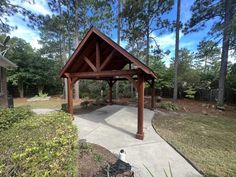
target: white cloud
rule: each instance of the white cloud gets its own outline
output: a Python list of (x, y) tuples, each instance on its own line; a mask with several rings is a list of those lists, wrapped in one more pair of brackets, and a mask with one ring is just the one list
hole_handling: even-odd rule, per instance
[(38, 42), (39, 38), (39, 36), (38, 32), (37, 32), (30, 28), (21, 24), (22, 25), (18, 25), (18, 28), (16, 30), (12, 31), (11, 30), (10, 36), (12, 37), (16, 36), (15, 37), (21, 38), (25, 40), (29, 43), (30, 43), (33, 48), (37, 49), (41, 48), (41, 46)]
[(39, 44), (38, 40), (40, 40), (36, 38), (31, 41), (30, 42), (31, 46), (35, 49), (39, 49), (43, 46), (40, 44)]
[(180, 48), (186, 48), (191, 47), (196, 44), (192, 41), (185, 42), (181, 41), (180, 44)]
[(236, 58), (235, 51), (231, 50), (232, 51), (229, 51), (228, 61), (234, 63), (236, 63)]
[[(152, 32), (151, 37), (155, 39), (157, 43), (160, 47), (161, 49), (165, 50), (169, 50), (170, 52), (170, 54), (164, 56), (163, 61), (165, 62), (166, 66), (169, 66), (170, 64), (171, 58), (174, 57), (175, 51), (175, 32), (173, 32), (171, 33), (159, 36), (153, 33)], [(179, 35), (180, 41), (180, 48), (191, 48), (196, 45), (194, 41), (187, 41), (183, 40), (184, 35), (181, 31)], [(155, 45), (153, 41), (152, 43), (154, 45)]]
[[(167, 49), (171, 50), (175, 45), (175, 33), (170, 33), (166, 35), (157, 36), (157, 35), (153, 33), (152, 32), (151, 37), (155, 39), (158, 45), (161, 45), (159, 46), (163, 49)], [(180, 32), (180, 39), (182, 38), (183, 34), (184, 33)]]
[(27, 9), (31, 10), (36, 13), (44, 15), (50, 15), (52, 14), (50, 10), (48, 8), (47, 4), (46, 4), (42, 1), (36, 1), (34, 2), (36, 3), (32, 4), (25, 2), (24, 1), (23, 6)]
[(38, 34), (31, 29), (26, 27), (21, 27), (23, 26), (19, 27), (15, 30), (10, 33), (10, 36), (14, 36), (25, 39), (26, 41), (30, 41), (34, 39), (36, 37), (38, 37)]
[(43, 15), (50, 15), (52, 14), (51, 11), (50, 11), (46, 0), (37, 0), (33, 1), (36, 3), (32, 3), (32, 0), (23, 1), (22, 3), (22, 0), (15, 0), (11, 3), (17, 4), (15, 5), (19, 5), (35, 13)]

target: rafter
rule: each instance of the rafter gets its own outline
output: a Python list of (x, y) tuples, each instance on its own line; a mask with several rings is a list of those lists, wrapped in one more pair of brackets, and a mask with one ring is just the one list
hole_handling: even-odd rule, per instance
[(111, 79), (107, 80), (109, 86), (113, 86), (117, 80), (114, 80)]
[(115, 52), (114, 48), (111, 53), (107, 56), (105, 60), (102, 64), (100, 68), (102, 71), (106, 65), (107, 66), (108, 63), (111, 59)]
[(85, 56), (83, 56), (83, 60), (89, 65), (91, 69), (95, 72), (97, 71), (97, 69), (91, 61)]
[(129, 75), (125, 75), (127, 76), (122, 76), (128, 80), (134, 85), (135, 89), (137, 89), (137, 81), (136, 81)]
[(78, 79), (79, 78), (72, 78), (72, 84), (74, 84)]

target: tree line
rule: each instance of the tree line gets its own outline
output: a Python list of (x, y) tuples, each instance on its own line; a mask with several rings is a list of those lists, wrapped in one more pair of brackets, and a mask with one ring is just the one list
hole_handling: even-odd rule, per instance
[[(38, 90), (42, 90), (44, 86), (52, 84), (52, 86), (59, 85), (63, 88), (63, 82), (58, 78), (57, 73), (67, 60), (83, 37), (87, 30), (93, 25), (111, 37), (117, 29), (117, 41), (125, 41), (127, 50), (136, 56), (154, 70), (158, 76), (158, 80), (156, 84), (158, 89), (166, 87), (175, 90), (179, 97), (183, 93), (193, 93), (198, 89), (203, 87), (208, 89), (219, 88), (218, 104), (223, 106), (224, 98), (225, 86), (235, 90), (234, 71), (235, 66), (228, 62), (229, 51), (235, 51), (236, 47), (236, 34), (235, 30), (236, 18), (236, 2), (231, 0), (195, 0), (191, 8), (191, 17), (184, 25), (181, 21), (181, 17), (176, 14), (176, 20), (167, 19), (167, 15), (174, 7), (174, 0), (165, 1), (145, 0), (135, 1), (137, 0), (103, 0), (99, 1), (91, 0), (49, 0), (48, 5), (51, 15), (38, 15), (20, 6), (15, 6), (7, 0), (3, 0), (0, 6), (1, 11), (0, 13), (1, 17), (0, 28), (1, 34), (6, 34), (14, 28), (8, 24), (6, 20), (2, 20), (2, 17), (8, 17), (17, 13), (21, 13), (32, 29), (39, 31), (42, 48), (35, 52), (29, 45), (26, 53), (23, 55), (28, 55), (32, 57), (32, 61), (29, 61), (28, 65), (39, 65), (39, 61), (53, 69), (49, 69), (51, 73), (44, 72), (48, 76), (53, 76), (49, 79), (49, 83), (45, 82), (40, 82), (41, 72), (37, 74), (31, 69), (24, 73), (18, 70), (9, 72), (9, 79), (10, 83), (17, 85), (19, 90), (29, 83), (37, 85)], [(152, 37), (153, 32), (158, 36), (166, 32), (171, 32), (180, 30), (186, 34), (192, 33), (204, 29), (210, 21), (211, 28), (205, 40), (201, 41), (195, 53), (185, 48), (181, 49), (177, 49), (169, 67), (166, 67), (162, 60), (170, 52), (161, 50), (161, 46), (156, 43), (156, 39)], [(9, 51), (7, 57), (18, 64), (24, 57), (20, 58), (14, 49)], [(78, 85), (75, 85), (75, 92), (79, 94)], [(116, 86), (119, 88), (128, 88), (121, 84)], [(179, 0), (179, 11), (183, 10), (180, 5), (181, 1)], [(174, 85), (174, 73), (175, 73), (176, 82)], [(174, 71), (176, 65), (178, 72)], [(174, 89), (175, 85), (180, 90)], [(17, 39), (24, 43), (23, 39)], [(88, 84), (81, 83), (83, 86)], [(24, 77), (28, 79), (19, 79)], [(36, 70), (41, 67), (37, 66)], [(26, 65), (27, 62), (22, 62)]]

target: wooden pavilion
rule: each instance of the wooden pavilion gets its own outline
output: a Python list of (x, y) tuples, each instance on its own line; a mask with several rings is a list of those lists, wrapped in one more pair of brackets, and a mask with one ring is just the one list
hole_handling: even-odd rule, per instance
[[(65, 65), (62, 69), (60, 73), (60, 77), (67, 78), (68, 88), (68, 112), (73, 114), (73, 84), (78, 80), (85, 79), (100, 80), (104, 80), (108, 82), (109, 88), (109, 101), (112, 105), (112, 88), (115, 82), (121, 80), (127, 80), (131, 82), (138, 93), (138, 121), (136, 139), (143, 139), (144, 137), (143, 127), (144, 115), (144, 86), (145, 82), (149, 83), (152, 88), (151, 103), (151, 108), (154, 108), (154, 102), (155, 91), (154, 84), (156, 77), (153, 71), (144, 64), (139, 60), (117, 44), (104, 34), (94, 27), (92, 27), (87, 33), (84, 38), (78, 46), (73, 54)], [(131, 65), (133, 65), (134, 69), (131, 69)], [(130, 69), (123, 69), (128, 68)]]

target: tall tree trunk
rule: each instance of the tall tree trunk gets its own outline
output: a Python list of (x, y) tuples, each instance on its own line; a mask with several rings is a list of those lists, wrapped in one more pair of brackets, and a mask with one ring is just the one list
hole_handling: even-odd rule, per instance
[[(65, 38), (63, 35), (62, 44), (62, 56), (64, 64), (65, 65), (67, 61), (66, 59), (66, 55), (65, 42)], [(68, 84), (67, 86), (68, 82), (67, 84), (67, 80), (68, 79), (64, 78), (64, 93), (65, 99), (68, 99)]]
[[(120, 14), (121, 4), (121, 0), (118, 0), (118, 4), (117, 19), (117, 44), (120, 45), (120, 38), (121, 24)], [(117, 100), (119, 97), (119, 83), (120, 82), (116, 81), (116, 96), (115, 94)]]
[(38, 91), (38, 95), (40, 93), (43, 93), (44, 86), (42, 85), (38, 85), (37, 87)]
[[(65, 42), (63, 34), (61, 32), (59, 33), (60, 39), (59, 38), (60, 44), (60, 58), (62, 66), (63, 68), (63, 64), (64, 66), (66, 62), (65, 47)], [(63, 91), (64, 99), (65, 99), (69, 98), (67, 96), (68, 91), (67, 90), (67, 79), (65, 78), (63, 79), (64, 85)], [(59, 5), (59, 14), (61, 18), (62, 12), (61, 7), (61, 3), (62, 2), (58, 1)]]
[(205, 59), (205, 63), (204, 66), (205, 64), (204, 69), (204, 73), (206, 73), (207, 69), (207, 56)]
[[(149, 25), (147, 26), (147, 53), (146, 53), (146, 65), (149, 66), (149, 48), (150, 48), (150, 39), (149, 39)], [(149, 24), (149, 23), (148, 23)]]
[(218, 104), (219, 106), (223, 106), (224, 102), (224, 95), (225, 85), (225, 81), (227, 70), (228, 55), (229, 45), (229, 33), (228, 26), (230, 21), (232, 10), (232, 0), (225, 0), (225, 11), (224, 22), (223, 37), (223, 41), (221, 59), (220, 75), (219, 82), (219, 87), (218, 100)]
[(181, 0), (178, 0), (177, 9), (176, 27), (176, 34), (175, 49), (175, 53), (174, 70), (174, 85), (173, 100), (175, 101), (177, 100), (178, 90), (178, 68), (179, 52), (179, 38), (180, 22), (180, 12), (181, 4)]
[[(133, 93), (133, 83), (130, 83), (130, 95), (132, 99), (133, 97), (134, 94)], [(132, 68), (132, 64), (130, 62), (129, 67), (130, 71)]]
[[(78, 22), (78, 0), (75, 0), (75, 47), (76, 49), (79, 43), (79, 37)], [(77, 81), (74, 85), (74, 89), (75, 93), (74, 97), (77, 101), (79, 98), (79, 81)]]
[(19, 83), (18, 85), (18, 89), (20, 96), (20, 98), (23, 98), (24, 96), (24, 87), (23, 83)]
[(146, 24), (146, 32), (147, 42), (146, 46), (147, 44), (146, 48), (147, 46), (146, 53), (146, 65), (149, 66), (149, 55), (150, 41), (149, 37), (150, 33), (149, 35), (150, 29), (149, 25), (150, 21), (149, 17), (150, 11), (150, 3), (148, 0), (148, 13), (147, 11), (148, 15), (148, 18)]

